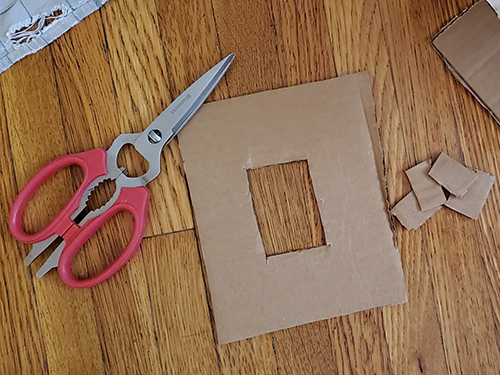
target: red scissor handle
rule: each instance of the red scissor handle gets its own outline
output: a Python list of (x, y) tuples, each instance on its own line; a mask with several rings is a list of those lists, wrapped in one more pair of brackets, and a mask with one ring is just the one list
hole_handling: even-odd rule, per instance
[[(63, 235), (60, 231), (61, 226), (59, 224), (64, 221), (69, 221), (71, 214), (77, 210), (82, 195), (91, 182), (107, 173), (106, 160), (107, 154), (105, 150), (99, 148), (77, 154), (64, 156), (55, 160), (39, 171), (28, 183), (23, 189), (13, 204), (9, 217), (9, 227), (12, 234), (19, 240), (26, 243), (34, 243), (45, 240), (54, 234)], [(52, 221), (40, 231), (34, 234), (27, 234), (22, 227), (22, 219), (26, 205), (38, 188), (50, 177), (60, 170), (71, 165), (78, 165), (84, 170), (84, 179), (79, 188), (70, 200)]]
[[(118, 198), (111, 207), (101, 214), (85, 223), (82, 228), (75, 229), (75, 234), (70, 238), (65, 238), (66, 244), (59, 260), (58, 271), (61, 279), (70, 287), (80, 289), (88, 288), (96, 285), (106, 280), (118, 271), (135, 253), (138, 249), (144, 233), (147, 222), (150, 192), (146, 187), (135, 187), (133, 188), (121, 188)], [(119, 257), (109, 266), (97, 275), (87, 279), (77, 279), (73, 274), (71, 268), (71, 264), (75, 255), (87, 240), (101, 227), (118, 212), (124, 210), (132, 213), (134, 220), (134, 229), (130, 241)]]

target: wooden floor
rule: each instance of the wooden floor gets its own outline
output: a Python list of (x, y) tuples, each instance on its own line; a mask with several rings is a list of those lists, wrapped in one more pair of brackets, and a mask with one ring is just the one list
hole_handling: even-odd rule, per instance
[[(226, 345), (217, 345), (211, 317), (210, 303), (180, 151), (176, 140), (164, 151), (162, 175), (151, 184), (152, 205), (141, 251), (110, 281), (89, 290), (70, 290), (53, 271), (40, 280), (34, 275), (46, 257), (25, 268), (23, 261), (30, 247), (15, 240), (8, 231), (7, 215), (18, 192), (41, 167), (56, 157), (97, 147), (108, 148), (118, 133), (142, 131), (189, 84), (228, 53), (235, 52), (237, 57), (226, 78), (208, 100), (217, 100), (369, 70), (383, 145), (389, 207), (411, 190), (403, 170), (444, 151), (466, 165), (500, 176), (500, 127), (452, 76), (429, 44), (432, 35), (474, 0), (202, 0), (198, 1), (112, 0), (42, 51), (22, 60), (0, 75), (0, 206), (4, 218), (1, 222), (0, 262), (2, 269), (0, 284), (0, 374), (13, 374), (475, 374), (500, 374), (500, 279), (498, 245), (500, 238), (500, 189), (496, 183), (477, 222), (448, 210), (442, 210), (418, 230), (409, 232), (393, 221), (405, 275), (409, 302), (404, 305), (385, 307), (293, 328)], [(133, 219), (119, 214), (86, 245), (74, 265), (75, 272), (82, 277), (94, 274), (113, 258), (127, 242)], [(24, 225), (31, 231), (39, 230), (64, 205), (82, 178), (78, 170), (64, 170), (47, 183), (29, 206)], [(300, 163), (282, 171), (255, 171), (255, 190), (266, 176), (283, 173), (303, 179), (301, 188), (307, 189), (307, 176)], [(122, 158), (127, 168), (140, 173), (141, 165), (126, 153)], [(295, 244), (273, 244), (272, 230), (267, 242), (279, 249)], [(307, 242), (312, 228), (305, 228), (303, 241)], [(321, 234), (311, 237), (322, 242)]]

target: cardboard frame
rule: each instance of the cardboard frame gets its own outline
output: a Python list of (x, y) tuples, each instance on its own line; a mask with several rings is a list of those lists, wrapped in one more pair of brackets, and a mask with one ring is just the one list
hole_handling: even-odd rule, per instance
[[(361, 73), (335, 79), (241, 97), (204, 105), (179, 136), (179, 140), (195, 214), (209, 285), (219, 342), (226, 343), (289, 327), (383, 305), (406, 302), (406, 294), (399, 254), (394, 242), (379, 174), (382, 166), (375, 159), (381, 155), (368, 73)], [(307, 159), (323, 224), (327, 245), (315, 248), (266, 257), (252, 204), (246, 170), (272, 164), (284, 163)], [(372, 148), (372, 137), (376, 143)]]

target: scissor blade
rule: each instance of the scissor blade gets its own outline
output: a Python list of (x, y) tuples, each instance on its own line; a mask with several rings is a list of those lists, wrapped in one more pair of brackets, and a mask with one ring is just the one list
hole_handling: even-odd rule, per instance
[[(224, 75), (234, 59), (235, 54), (230, 54), (206, 73), (194, 83), (166, 108), (148, 127), (141, 135), (134, 144), (136, 149), (144, 156), (162, 149), (170, 140), (174, 138), (202, 105)], [(150, 160), (147, 156), (146, 159)]]
[(32, 249), (25, 259), (24, 262), (27, 266), (32, 263), (34, 259), (35, 259), (49, 247), (59, 236), (55, 233), (54, 235), (50, 237), (43, 241), (38, 242), (33, 244)]
[(65, 241), (62, 241), (61, 243), (54, 251), (49, 257), (36, 274), (37, 277), (40, 278), (42, 277), (52, 269), (58, 267), (59, 258), (60, 258), (62, 252), (65, 245)]
[(183, 127), (200, 107), (217, 85), (224, 75), (234, 59), (235, 54), (230, 54), (224, 59), (207, 72), (194, 83), (167, 107), (152, 124), (148, 127), (144, 133), (148, 134), (149, 130), (158, 129), (164, 134), (171, 134), (173, 138), (178, 134)]

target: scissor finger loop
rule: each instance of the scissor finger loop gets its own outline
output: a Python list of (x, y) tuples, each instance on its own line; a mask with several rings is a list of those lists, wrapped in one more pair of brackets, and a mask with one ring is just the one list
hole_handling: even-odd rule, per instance
[[(137, 250), (144, 233), (147, 219), (150, 192), (145, 186), (161, 173), (161, 154), (163, 149), (182, 129), (202, 105), (224, 75), (234, 59), (234, 54), (230, 54), (201, 77), (176, 99), (141, 133), (119, 135), (108, 150), (98, 149), (59, 158), (42, 169), (23, 189), (14, 203), (9, 218), (9, 227), (13, 235), (21, 241), (34, 244), (25, 261), (27, 266), (59, 238), (63, 239), (36, 274), (40, 277), (44, 275), (51, 269), (58, 266), (59, 276), (71, 288), (86, 288), (91, 287), (107, 279), (120, 269)], [(99, 274), (88, 279), (78, 279), (71, 273), (71, 263), (75, 254), (88, 239), (117, 212), (123, 210), (129, 211), (134, 216), (134, 229), (131, 240), (118, 258)], [(84, 180), (76, 193), (56, 217), (38, 233), (28, 235), (22, 228), (21, 221), (27, 202), (42, 183), (57, 171), (73, 164), (79, 164), (84, 170)], [(129, 177), (117, 163), (119, 151), (127, 144), (131, 144), (149, 162), (149, 169), (141, 177)], [(93, 190), (105, 180), (114, 180), (116, 184), (116, 191), (106, 204), (80, 218), (87, 206), (87, 202)]]

